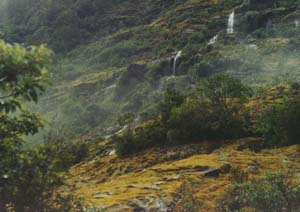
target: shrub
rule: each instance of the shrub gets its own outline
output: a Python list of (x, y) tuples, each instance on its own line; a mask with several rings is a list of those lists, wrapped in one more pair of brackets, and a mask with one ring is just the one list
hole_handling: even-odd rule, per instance
[(280, 212), (284, 211), (295, 212), (300, 212), (300, 204), (299, 200), (300, 196), (300, 186), (293, 183), (289, 179), (289, 175), (285, 173), (281, 173), (279, 174), (274, 174), (268, 175), (265, 179), (259, 180), (255, 182), (250, 182), (232, 185), (227, 192), (223, 199), (221, 199), (217, 211), (228, 212), (239, 211), (243, 211), (247, 209), (252, 211), (263, 212)]
[(187, 182), (182, 185), (178, 192), (178, 199), (180, 199), (181, 200), (176, 203), (175, 204), (175, 209), (174, 211), (193, 212), (198, 212), (200, 207), (201, 203), (197, 198), (193, 196), (193, 193), (195, 193), (191, 184)]
[(159, 108), (162, 120), (162, 121), (165, 125), (166, 123), (170, 117), (172, 109), (178, 107), (182, 104), (184, 103), (185, 97), (184, 95), (174, 89), (171, 85), (167, 85), (166, 89), (165, 87), (164, 97), (163, 101), (159, 103)]
[(77, 152), (74, 150), (75, 144), (68, 149), (73, 151), (64, 150), (57, 151), (53, 146), (44, 146), (36, 147), (29, 149), (24, 149), (14, 156), (19, 160), (16, 164), (10, 164), (11, 172), (6, 171), (5, 175), (1, 175), (0, 184), (0, 210), (4, 211), (8, 210), (8, 204), (13, 211), (20, 212), (26, 211), (30, 212), (49, 211), (65, 211), (64, 208), (71, 208), (71, 202), (64, 199), (56, 199), (55, 202), (58, 202), (61, 208), (55, 208), (51, 201), (54, 187), (61, 184), (63, 179), (63, 171), (67, 171), (68, 167), (82, 159), (78, 156), (83, 156), (78, 151), (82, 149), (82, 145), (76, 146)]
[(173, 109), (169, 120), (168, 121), (169, 131), (168, 136), (168, 140), (173, 143), (186, 142), (186, 139), (205, 139), (213, 137), (214, 131), (212, 127), (214, 121), (211, 119), (213, 114), (208, 104), (200, 104), (196, 101), (191, 100), (186, 102), (182, 106)]
[(127, 155), (154, 146), (165, 144), (167, 139), (168, 144), (183, 144), (188, 142), (192, 142), (196, 140), (213, 139), (227, 139), (240, 137), (248, 134), (249, 120), (246, 118), (248, 114), (241, 110), (243, 101), (251, 94), (249, 87), (245, 86), (238, 80), (226, 74), (218, 74), (208, 79), (207, 83), (204, 83), (204, 93), (207, 98), (199, 99), (197, 93), (193, 96), (186, 96), (177, 91), (170, 85), (166, 88), (163, 101), (159, 104), (160, 116), (158, 120), (149, 122), (123, 135), (118, 142), (117, 148), (120, 155)]
[(148, 148), (161, 145), (166, 141), (166, 131), (164, 127), (160, 121), (158, 120), (153, 120), (147, 122), (142, 125), (139, 126), (134, 129), (129, 129), (122, 135), (118, 138), (117, 139), (117, 154), (121, 156), (124, 156), (136, 153)]
[(289, 101), (288, 102), (286, 106), (287, 108), (285, 112), (284, 128), (286, 132), (286, 140), (287, 144), (299, 144), (300, 142), (299, 137), (300, 139), (300, 98), (298, 97), (294, 97), (296, 98), (293, 98)]
[(300, 130), (300, 97), (291, 95), (288, 100), (286, 100), (283, 104), (279, 105), (273, 105), (267, 109), (262, 115), (258, 124), (257, 129), (263, 136), (267, 145), (270, 146), (288, 145), (295, 144), (299, 144)]
[[(188, 140), (193, 141), (197, 139), (199, 140), (208, 139), (223, 139), (234, 138), (245, 135), (248, 131), (243, 127), (246, 125), (243, 116), (238, 113), (239, 111), (234, 108), (229, 108), (229, 107), (225, 110), (219, 108), (207, 102), (203, 102), (195, 100), (188, 100), (179, 107), (173, 109), (169, 121), (168, 119), (169, 133), (168, 139), (176, 143)], [(177, 132), (176, 134), (173, 132)]]
[(282, 122), (284, 118), (284, 114), (285, 108), (283, 105), (273, 105), (265, 110), (262, 114), (260, 119), (258, 123), (258, 131), (262, 134), (264, 139), (267, 146), (275, 146), (280, 144), (284, 138), (283, 131), (283, 127)]
[(247, 181), (248, 181), (249, 178), (248, 173), (241, 169), (243, 168), (239, 167), (232, 167), (231, 172), (231, 181), (235, 183), (243, 183)]
[(204, 80), (202, 87), (200, 87), (205, 97), (209, 99), (213, 104), (218, 105), (222, 107), (226, 107), (229, 105), (227, 104), (232, 104), (232, 99), (238, 100), (240, 102), (245, 100), (250, 96), (252, 95), (252, 89), (249, 87), (245, 85), (238, 79), (233, 77), (229, 74), (225, 73), (218, 73)]

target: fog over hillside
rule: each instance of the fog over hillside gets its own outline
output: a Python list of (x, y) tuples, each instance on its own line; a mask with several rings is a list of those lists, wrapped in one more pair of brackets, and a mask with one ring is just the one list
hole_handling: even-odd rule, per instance
[[(299, 189), (296, 184), (299, 173), (300, 101), (300, 0), (77, 0), (0, 0), (0, 156), (6, 159), (0, 162), (0, 211), (119, 211), (207, 211), (218, 212), (250, 211), (267, 212), (299, 212)], [(39, 199), (38, 193), (46, 194)]]

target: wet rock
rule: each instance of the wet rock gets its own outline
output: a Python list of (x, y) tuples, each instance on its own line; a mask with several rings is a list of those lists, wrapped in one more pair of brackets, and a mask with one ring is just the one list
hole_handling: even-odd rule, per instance
[(210, 169), (206, 171), (203, 173), (205, 177), (219, 177), (220, 173), (221, 173), (221, 169), (219, 168), (212, 168), (214, 169)]

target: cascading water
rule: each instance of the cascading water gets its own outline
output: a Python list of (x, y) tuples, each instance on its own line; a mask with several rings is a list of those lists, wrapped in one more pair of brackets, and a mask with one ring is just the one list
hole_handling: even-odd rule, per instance
[(234, 33), (235, 16), (235, 12), (233, 11), (229, 16), (228, 22), (227, 33), (230, 34)]
[(218, 35), (214, 36), (209, 42), (208, 45), (212, 45), (215, 44), (218, 39)]
[(174, 59), (173, 70), (173, 74), (172, 72), (173, 76), (176, 74), (176, 68), (177, 60), (181, 57), (182, 53), (182, 51), (178, 51)]
[(295, 27), (297, 27), (298, 28), (300, 24), (299, 21), (300, 20), (295, 20), (294, 23), (295, 23)]

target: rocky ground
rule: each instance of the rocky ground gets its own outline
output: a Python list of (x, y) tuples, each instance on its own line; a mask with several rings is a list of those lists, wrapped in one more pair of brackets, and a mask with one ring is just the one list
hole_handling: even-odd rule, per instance
[(91, 211), (103, 209), (107, 211), (189, 211), (193, 207), (200, 211), (214, 211), (218, 201), (230, 184), (236, 178), (242, 177), (243, 173), (247, 173), (247, 178), (256, 179), (264, 176), (268, 173), (277, 172), (284, 170), (292, 170), (296, 176), (300, 175), (300, 146), (298, 145), (277, 149), (271, 149), (255, 152), (260, 146), (260, 140), (256, 138), (246, 138), (236, 141), (223, 142), (221, 147), (218, 142), (213, 142), (201, 144), (193, 144), (180, 147), (164, 149), (153, 149), (131, 157), (119, 158), (112, 151), (103, 156), (78, 164), (71, 169), (65, 186), (61, 187), (61, 192), (71, 194), (81, 198)]

